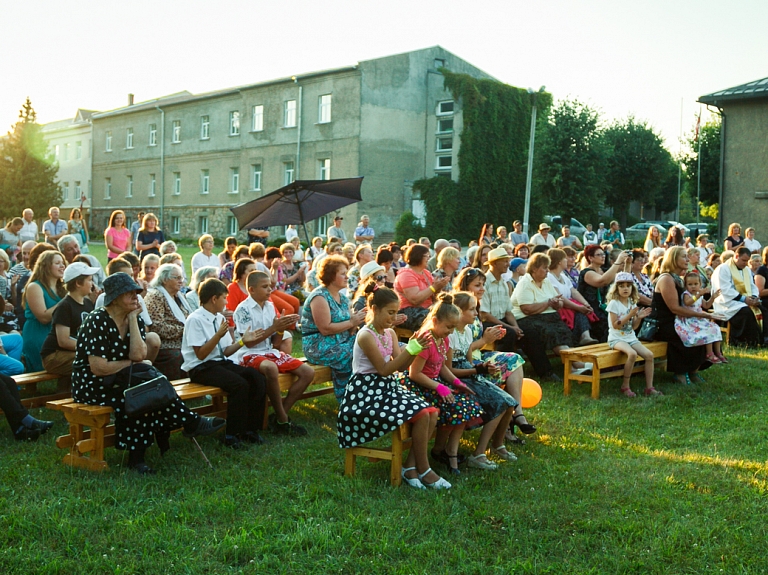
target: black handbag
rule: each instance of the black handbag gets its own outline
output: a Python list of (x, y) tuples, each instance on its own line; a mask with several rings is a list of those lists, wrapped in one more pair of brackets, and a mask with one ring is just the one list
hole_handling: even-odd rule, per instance
[(144, 363), (133, 364), (128, 368), (127, 381), (128, 385), (124, 392), (126, 414), (135, 417), (163, 409), (172, 403), (178, 396), (175, 390), (167, 378), (154, 367)]
[(638, 339), (642, 341), (654, 341), (656, 334), (658, 330), (658, 320), (655, 318), (647, 317), (643, 319), (643, 322), (638, 333)]

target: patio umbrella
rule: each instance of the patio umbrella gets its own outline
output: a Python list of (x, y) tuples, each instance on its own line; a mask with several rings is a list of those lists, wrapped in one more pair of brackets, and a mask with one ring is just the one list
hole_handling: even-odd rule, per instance
[(361, 201), (360, 189), (363, 177), (323, 180), (298, 180), (264, 196), (234, 207), (230, 209), (237, 219), (240, 229), (284, 225), (304, 225), (305, 236), (308, 244), (309, 239), (305, 223), (350, 204)]

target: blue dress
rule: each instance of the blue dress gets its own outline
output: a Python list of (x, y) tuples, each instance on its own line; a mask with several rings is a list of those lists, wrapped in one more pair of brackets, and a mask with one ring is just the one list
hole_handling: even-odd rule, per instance
[[(52, 327), (52, 323), (43, 324), (36, 317), (28, 305), (24, 307), (25, 321), (22, 334), (23, 336), (23, 354), (28, 372), (44, 371), (40, 351), (46, 338), (50, 332)], [(50, 294), (42, 285), (39, 281), (34, 281), (41, 287), (44, 297), (44, 302), (47, 310), (54, 306), (63, 299), (54, 294)]]
[(340, 301), (335, 300), (326, 287), (321, 286), (312, 291), (305, 301), (301, 315), (301, 325), (303, 350), (308, 361), (316, 365), (324, 365), (331, 368), (334, 390), (337, 400), (341, 401), (344, 395), (345, 389), (352, 372), (352, 361), (355, 336), (347, 330), (331, 335), (325, 336), (320, 333), (314, 321), (310, 304), (315, 297), (323, 297), (328, 303), (330, 310), (332, 323), (339, 323), (350, 320), (350, 302), (345, 295), (339, 293)]

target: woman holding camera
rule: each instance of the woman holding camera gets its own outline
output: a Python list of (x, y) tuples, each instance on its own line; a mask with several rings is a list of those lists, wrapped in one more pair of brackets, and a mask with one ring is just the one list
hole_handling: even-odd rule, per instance
[(601, 245), (589, 245), (583, 250), (586, 266), (580, 273), (577, 288), (599, 319), (599, 322), (592, 322), (590, 331), (592, 336), (602, 343), (607, 342), (608, 328), (608, 318), (605, 308), (607, 303), (606, 298), (608, 288), (619, 271), (623, 270), (631, 252), (625, 251), (620, 254), (615, 263), (610, 266), (607, 271), (603, 272), (602, 266), (605, 261), (606, 253)]

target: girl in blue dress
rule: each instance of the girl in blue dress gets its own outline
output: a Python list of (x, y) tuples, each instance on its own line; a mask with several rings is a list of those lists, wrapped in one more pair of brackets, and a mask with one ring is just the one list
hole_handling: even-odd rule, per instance
[(40, 351), (51, 329), (51, 323), (54, 311), (56, 307), (66, 294), (63, 278), (66, 264), (63, 255), (59, 252), (52, 249), (41, 254), (36, 263), (29, 281), (22, 296), (22, 305), (25, 315), (25, 322), (22, 334), (23, 338), (23, 354), (28, 372), (44, 371)]

